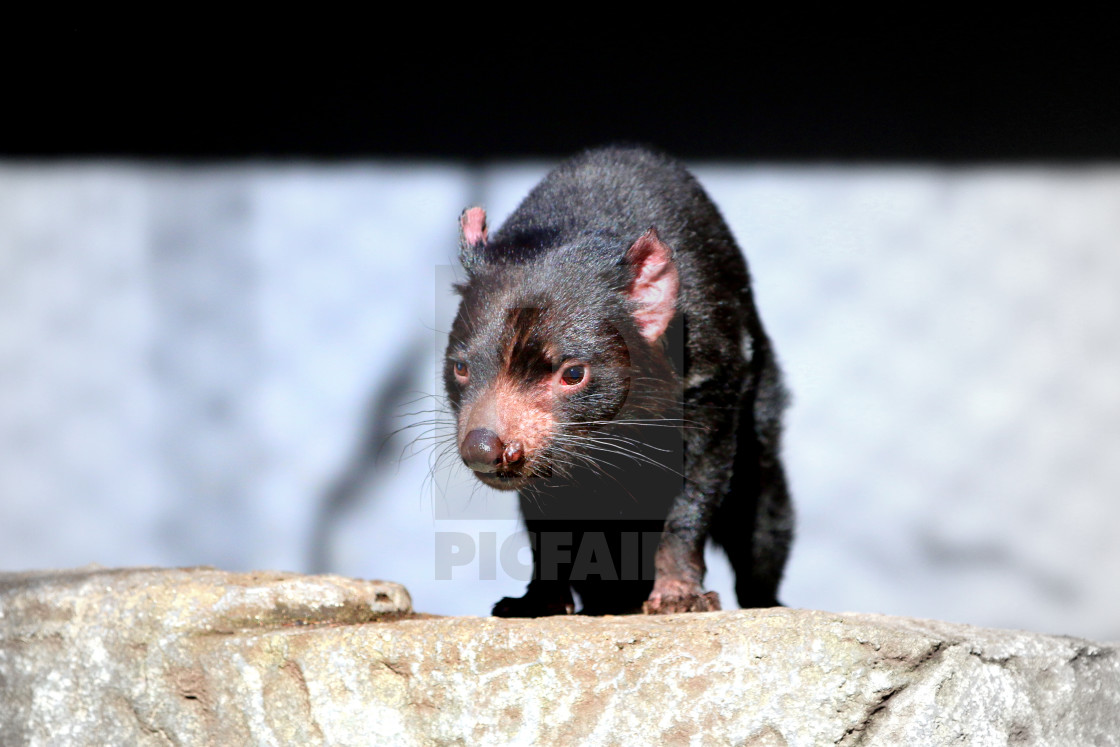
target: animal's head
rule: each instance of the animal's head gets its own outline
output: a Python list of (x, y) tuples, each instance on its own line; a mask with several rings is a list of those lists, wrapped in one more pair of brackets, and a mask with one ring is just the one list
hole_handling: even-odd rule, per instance
[(469, 278), (456, 288), (463, 299), (451, 332), (444, 367), (444, 381), (457, 421), (457, 445), (463, 461), (483, 482), (496, 488), (517, 489), (533, 478), (566, 472), (588, 462), (587, 433), (646, 413), (650, 404), (634, 394), (671, 375), (661, 344), (675, 313), (680, 280), (671, 250), (652, 228), (638, 237), (591, 236), (576, 244), (543, 249), (531, 246), (489, 247), (484, 211), (473, 207), (461, 216), (461, 258)]

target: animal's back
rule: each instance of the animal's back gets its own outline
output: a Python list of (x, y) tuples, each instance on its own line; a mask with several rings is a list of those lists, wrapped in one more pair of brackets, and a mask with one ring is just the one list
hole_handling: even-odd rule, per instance
[[(680, 312), (700, 320), (710, 317), (716, 307), (727, 322), (749, 325), (754, 316), (747, 265), (722, 215), (695, 178), (678, 160), (645, 148), (612, 146), (583, 152), (554, 169), (526, 197), (495, 234), (486, 250), (493, 261), (525, 261), (559, 246), (569, 246), (588, 236), (602, 237), (604, 246), (628, 245), (652, 227), (671, 249), (681, 276)], [(727, 327), (716, 334), (729, 334)]]

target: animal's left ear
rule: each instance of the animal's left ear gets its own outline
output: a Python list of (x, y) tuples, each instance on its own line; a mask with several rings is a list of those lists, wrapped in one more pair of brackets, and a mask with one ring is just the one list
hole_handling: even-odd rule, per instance
[(637, 239), (627, 252), (625, 260), (632, 270), (632, 280), (628, 289), (628, 297), (637, 304), (634, 317), (641, 335), (649, 342), (656, 342), (665, 332), (674, 316), (679, 289), (679, 277), (670, 246), (662, 242), (654, 228), (650, 229)]
[(464, 210), (460, 216), (460, 243), (459, 254), (461, 263), (469, 272), (479, 261), (479, 253), (486, 245), (488, 238), (488, 228), (485, 210), (481, 207), (471, 207)]

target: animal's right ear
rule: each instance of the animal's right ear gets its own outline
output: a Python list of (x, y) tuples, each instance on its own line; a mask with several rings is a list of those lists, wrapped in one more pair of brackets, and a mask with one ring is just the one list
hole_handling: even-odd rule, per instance
[(633, 273), (628, 292), (630, 300), (635, 303), (634, 318), (641, 335), (651, 343), (655, 342), (665, 333), (675, 314), (680, 285), (678, 272), (671, 248), (660, 239), (655, 228), (651, 228), (637, 239), (627, 252), (625, 260), (630, 266)]
[(460, 239), (459, 258), (465, 269), (469, 272), (480, 263), (481, 259), (480, 255), (487, 242), (488, 236), (488, 230), (485, 210), (480, 207), (471, 207), (464, 210), (460, 216)]

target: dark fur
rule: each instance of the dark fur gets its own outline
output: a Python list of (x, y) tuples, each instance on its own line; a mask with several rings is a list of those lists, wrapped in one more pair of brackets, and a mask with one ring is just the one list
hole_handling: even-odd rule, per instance
[[(533, 616), (571, 611), (573, 587), (586, 613), (657, 612), (718, 609), (718, 599), (703, 593), (703, 547), (709, 536), (725, 549), (735, 570), (738, 602), (743, 607), (773, 606), (791, 541), (793, 518), (779, 455), (780, 419), (786, 400), (776, 362), (753, 302), (747, 266), (724, 220), (697, 182), (678, 162), (641, 149), (607, 148), (582, 154), (556, 168), (529, 195), (489, 242), (464, 240), (461, 257), (469, 278), (459, 289), (463, 299), (451, 333), (445, 379), (453, 410), (459, 415), (503, 376), (523, 381), (525, 397), (566, 358), (586, 359), (594, 375), (585, 391), (553, 404), (554, 426), (533, 478), (519, 486), (521, 510), (535, 544), (535, 575), (524, 598), (500, 600), (494, 615)], [(640, 335), (627, 292), (636, 275), (626, 252), (651, 228), (671, 250), (679, 278), (675, 319), (662, 338), (651, 344)], [(568, 533), (572, 557), (555, 579), (541, 578), (548, 532)], [(571, 579), (581, 544), (590, 544), (582, 559), (602, 560), (607, 551), (614, 570)], [(634, 538), (641, 532), (653, 533), (641, 551), (640, 565), (656, 571), (656, 580), (634, 577)], [(470, 382), (461, 386), (454, 373), (454, 360), (469, 366)]]

